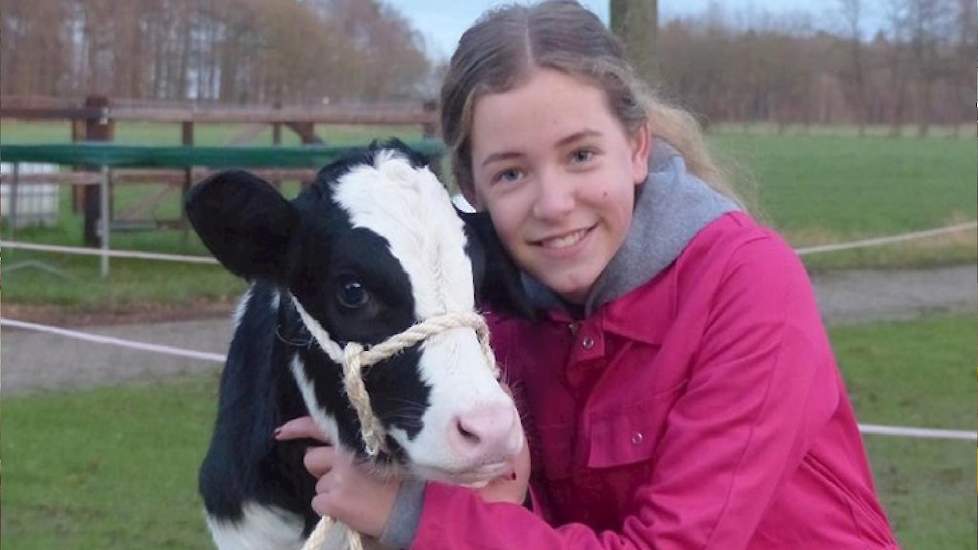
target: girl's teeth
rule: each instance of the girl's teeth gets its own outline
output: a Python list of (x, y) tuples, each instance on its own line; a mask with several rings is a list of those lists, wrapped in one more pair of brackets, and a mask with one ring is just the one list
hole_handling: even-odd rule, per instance
[(580, 230), (565, 236), (546, 240), (541, 243), (546, 248), (562, 248), (571, 246), (581, 240), (587, 230)]

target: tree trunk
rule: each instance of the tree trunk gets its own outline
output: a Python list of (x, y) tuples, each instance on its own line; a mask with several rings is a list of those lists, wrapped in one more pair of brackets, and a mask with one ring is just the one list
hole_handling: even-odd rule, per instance
[(610, 26), (615, 35), (624, 43), (626, 53), (640, 77), (650, 83), (654, 83), (657, 75), (656, 56), (655, 46), (657, 31), (657, 0), (610, 0)]
[(929, 128), (932, 116), (932, 84), (926, 76), (920, 84), (922, 91), (919, 95), (918, 99), (920, 106), (918, 110), (918, 120), (917, 137), (922, 138), (927, 136), (929, 132)]

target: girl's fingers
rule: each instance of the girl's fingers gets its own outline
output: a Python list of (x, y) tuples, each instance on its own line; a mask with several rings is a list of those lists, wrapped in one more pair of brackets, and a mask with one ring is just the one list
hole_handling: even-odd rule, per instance
[(332, 486), (332, 480), (327, 476), (323, 476), (317, 481), (315, 490), (317, 495), (323, 495), (327, 494)]
[(332, 470), (336, 461), (337, 455), (335, 449), (331, 447), (310, 447), (306, 452), (303, 458), (303, 462), (305, 467), (310, 474), (317, 478), (321, 478)]
[(332, 510), (329, 504), (329, 497), (317, 490), (317, 494), (313, 499), (311, 504), (314, 511), (321, 516), (332, 516)]
[(329, 445), (331, 443), (328, 438), (315, 423), (312, 418), (308, 416), (304, 416), (289, 421), (276, 429), (274, 435), (275, 439), (281, 441), (287, 440), (309, 438), (321, 441)]

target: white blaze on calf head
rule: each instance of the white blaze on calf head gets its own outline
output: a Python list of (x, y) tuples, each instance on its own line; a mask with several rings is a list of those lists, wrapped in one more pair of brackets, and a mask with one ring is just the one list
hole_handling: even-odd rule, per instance
[[(388, 240), (391, 255), (400, 263), (410, 282), (418, 321), (450, 312), (468, 312), (474, 309), (474, 294), (471, 262), (465, 252), (466, 236), (446, 190), (429, 170), (413, 168), (407, 160), (393, 152), (385, 151), (377, 153), (374, 164), (355, 167), (340, 179), (334, 190), (334, 200), (347, 212), (354, 227), (364, 227)], [(431, 389), (429, 406), (422, 417), (423, 428), (414, 438), (395, 428), (390, 433), (406, 451), (416, 470), (428, 477), (455, 479), (456, 474), (490, 473), (479, 468), (494, 468), (518, 452), (522, 444), (522, 431), (512, 402), (495, 380), (474, 333), (471, 329), (451, 329), (422, 343), (418, 372)]]

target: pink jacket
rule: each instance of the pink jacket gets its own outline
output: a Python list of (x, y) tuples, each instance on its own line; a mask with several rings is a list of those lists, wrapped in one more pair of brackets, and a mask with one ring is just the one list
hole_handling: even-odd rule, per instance
[(727, 213), (700, 231), (671, 266), (644, 285), (607, 304), (579, 323), (556, 311), (539, 322), (493, 318), (494, 348), (522, 404), (532, 457), (531, 495), (533, 511), (511, 504), (485, 504), (469, 490), (429, 482), (413, 548), (424, 549), (653, 549), (803, 549), (896, 548), (896, 542), (878, 501), (854, 415), (822, 324), (807, 276), (795, 253), (778, 237), (741, 213)]

